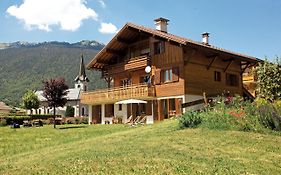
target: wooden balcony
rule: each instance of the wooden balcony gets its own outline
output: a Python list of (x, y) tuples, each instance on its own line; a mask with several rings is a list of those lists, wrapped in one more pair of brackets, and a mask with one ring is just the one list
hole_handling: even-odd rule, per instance
[(123, 87), (115, 88), (100, 90), (89, 92), (82, 93), (81, 98), (81, 103), (84, 104), (90, 104), (94, 105), (101, 104), (111, 104), (121, 100), (130, 99), (130, 98), (144, 100), (149, 100), (154, 98), (155, 96), (155, 91), (153, 86), (149, 86), (146, 84), (141, 84), (139, 85), (135, 85)]
[(254, 97), (256, 96), (256, 88), (257, 86), (255, 78), (253, 75), (249, 75), (245, 74), (247, 75), (243, 75), (243, 86), (245, 89), (246, 90)]
[(149, 60), (149, 56), (147, 55), (142, 55), (137, 57), (131, 58), (121, 63), (116, 64), (107, 66), (105, 69), (106, 72), (103, 73), (108, 73), (110, 75), (114, 75), (123, 72), (132, 70), (143, 69), (148, 65)]

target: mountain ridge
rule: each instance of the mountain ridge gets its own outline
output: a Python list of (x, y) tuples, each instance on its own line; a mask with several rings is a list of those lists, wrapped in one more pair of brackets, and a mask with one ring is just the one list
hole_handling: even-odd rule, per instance
[(54, 41), (36, 42), (32, 42), (18, 41), (10, 43), (0, 43), (0, 49), (20, 48), (27, 48), (45, 46), (50, 45), (54, 45), (67, 47), (78, 48), (88, 48), (97, 49), (101, 50), (104, 46), (105, 45), (101, 43), (94, 40), (81, 40), (81, 41), (73, 43), (71, 43), (63, 41)]
[[(42, 81), (51, 78), (60, 77), (64, 77), (69, 87), (70, 88), (74, 87), (74, 79), (78, 74), (81, 54), (83, 54), (85, 63), (86, 65), (104, 46), (104, 45), (96, 41), (83, 40), (75, 43), (59, 42), (57, 41), (37, 43), (17, 42), (11, 44), (5, 48), (0, 50), (0, 100), (12, 106), (19, 106), (23, 95), (28, 90), (38, 90), (42, 89)], [(90, 80), (89, 85), (89, 90), (104, 88), (106, 83), (101, 78), (100, 72), (86, 70), (86, 73)]]

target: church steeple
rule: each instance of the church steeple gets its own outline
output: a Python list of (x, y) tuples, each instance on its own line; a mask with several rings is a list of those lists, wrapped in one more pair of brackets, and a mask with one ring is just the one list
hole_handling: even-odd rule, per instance
[(87, 82), (89, 82), (89, 80), (87, 76), (86, 75), (84, 63), (83, 55), (82, 53), (80, 62), (79, 73), (77, 77), (76, 77), (74, 81), (76, 82), (75, 84), (75, 88), (79, 88), (84, 91), (86, 91), (87, 87)]

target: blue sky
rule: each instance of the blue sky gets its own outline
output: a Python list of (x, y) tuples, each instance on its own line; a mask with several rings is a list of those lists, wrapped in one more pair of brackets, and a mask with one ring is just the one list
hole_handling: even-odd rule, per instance
[(127, 22), (131, 22), (149, 27), (154, 28), (153, 18), (161, 17), (169, 18), (170, 22), (168, 28), (168, 32), (201, 42), (201, 33), (206, 32), (210, 32), (210, 44), (233, 51), (257, 57), (262, 59), (266, 56), (272, 59), (277, 55), (281, 56), (281, 0), (237, 0), (233, 1), (219, 0), (115, 0), (13, 0), (0, 0), (0, 13), (1, 29), (0, 42), (5, 42), (26, 41), (31, 42), (58, 41), (77, 42), (84, 39), (89, 40), (96, 40), (103, 43), (107, 43), (122, 26)]

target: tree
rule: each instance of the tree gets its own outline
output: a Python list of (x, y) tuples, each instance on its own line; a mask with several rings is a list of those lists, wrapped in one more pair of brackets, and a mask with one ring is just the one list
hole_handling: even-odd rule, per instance
[(63, 78), (58, 78), (52, 79), (51, 77), (51, 79), (44, 81), (43, 82), (44, 85), (43, 90), (43, 96), (47, 99), (48, 105), (48, 106), (53, 108), (54, 110), (53, 116), (54, 120), (54, 128), (56, 128), (56, 124), (55, 120), (56, 116), (56, 107), (63, 107), (66, 103), (67, 101), (66, 96), (68, 92), (68, 90), (67, 92), (68, 87), (65, 82), (65, 79)]
[(33, 91), (30, 90), (26, 92), (22, 98), (23, 109), (24, 108), (28, 110), (30, 110), (30, 114), (32, 114), (32, 109), (37, 109), (39, 108), (39, 104), (40, 104), (39, 100), (37, 96)]
[(276, 100), (281, 99), (281, 59), (277, 57), (275, 63), (272, 63), (267, 60), (266, 59), (263, 63), (259, 63), (259, 64), (256, 69), (257, 83), (257, 94), (259, 98), (263, 98), (271, 102), (275, 101)]
[(74, 117), (74, 108), (71, 106), (67, 106), (65, 114), (66, 117)]

